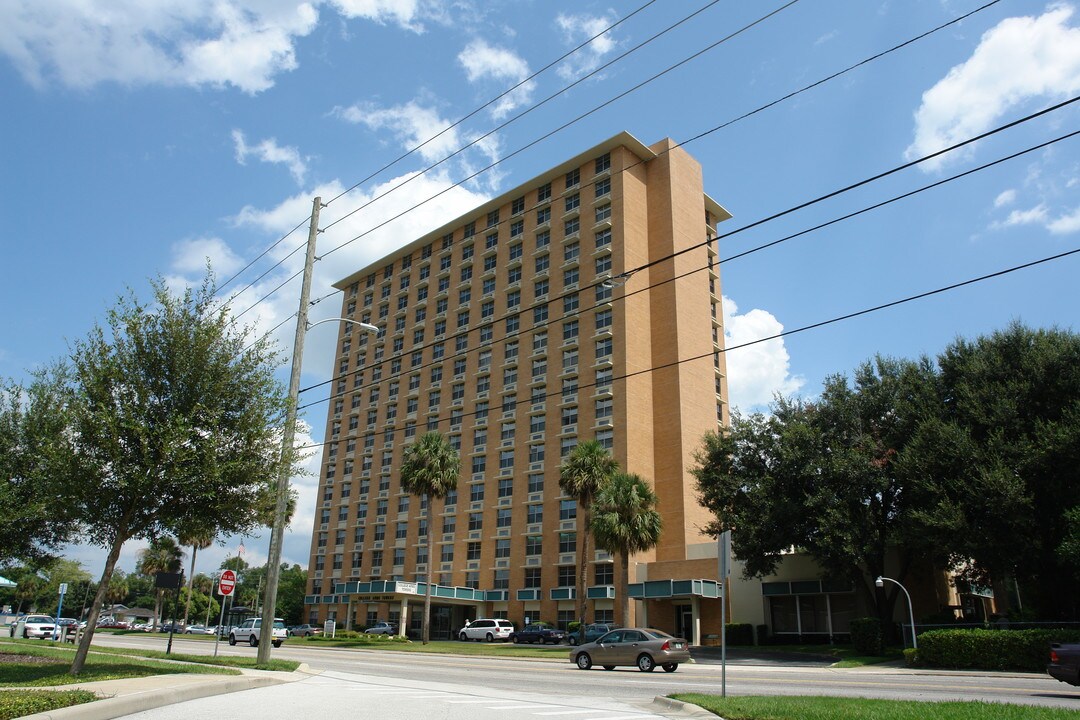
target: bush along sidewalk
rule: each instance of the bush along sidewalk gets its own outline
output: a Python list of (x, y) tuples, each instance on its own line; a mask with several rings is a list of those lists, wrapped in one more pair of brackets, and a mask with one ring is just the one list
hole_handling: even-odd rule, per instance
[(1047, 663), (1052, 642), (1080, 642), (1080, 630), (1063, 630), (1031, 629), (1025, 630), (950, 629), (929, 631), (918, 635), (919, 646), (917, 651), (904, 651), (909, 664), (927, 667), (963, 669), (1004, 670), (1028, 672), (1044, 672)]

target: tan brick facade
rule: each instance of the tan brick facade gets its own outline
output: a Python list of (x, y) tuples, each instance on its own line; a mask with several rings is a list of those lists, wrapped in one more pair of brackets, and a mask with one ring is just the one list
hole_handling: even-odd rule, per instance
[[(695, 500), (689, 470), (703, 434), (727, 422), (721, 298), (715, 243), (704, 244), (728, 213), (703, 192), (701, 165), (669, 140), (647, 147), (623, 132), (342, 280), (342, 316), (383, 328), (378, 339), (345, 322), (339, 335), (309, 570), (309, 619), (362, 626), (371, 618), (395, 616), (400, 597), (343, 591), (374, 580), (423, 582), (430, 567), (436, 585), (473, 589), (473, 598), (441, 597), (443, 632), (478, 614), (563, 623), (574, 614), (570, 595), (579, 521), (557, 483), (560, 459), (578, 440), (597, 439), (609, 447), (621, 466), (654, 482), (665, 527), (657, 550), (632, 560), (631, 582), (649, 575), (639, 563), (687, 561), (687, 547), (708, 541), (698, 532), (708, 518)], [(435, 558), (424, 558), (421, 501), (400, 492), (397, 470), (404, 446), (428, 429), (436, 429), (458, 446), (463, 466), (456, 497), (434, 503)], [(603, 598), (591, 601), (589, 617), (625, 622), (618, 614), (617, 568), (602, 551), (590, 563), (589, 582)]]

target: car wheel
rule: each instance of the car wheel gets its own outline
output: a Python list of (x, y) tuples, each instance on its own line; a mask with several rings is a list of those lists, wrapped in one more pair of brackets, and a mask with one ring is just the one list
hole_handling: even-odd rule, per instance
[(277, 641), (272, 641), (272, 645), (276, 648), (280, 648), (282, 644), (282, 640), (275, 640)]
[(577, 654), (575, 661), (578, 668), (582, 670), (589, 670), (592, 666), (592, 660), (588, 653), (584, 652)]
[(485, 637), (486, 642), (490, 642), (489, 643), (493, 642), (494, 638), (492, 633), (488, 632)]
[(228, 640), (230, 646), (235, 646), (237, 643), (235, 635), (230, 633)]
[(646, 654), (641, 654), (637, 660), (637, 666), (640, 671), (645, 672), (651, 672), (655, 669), (656, 665), (652, 657)]
[(578, 644), (577, 638), (573, 636), (571, 636), (568, 641), (571, 646), (577, 646)]
[(463, 642), (468, 640), (468, 638), (465, 632), (461, 632), (459, 635), (459, 640)]
[(615, 669), (615, 665), (604, 665), (603, 668), (607, 671), (611, 671)]
[(678, 663), (667, 663), (662, 665), (663, 671), (670, 673), (674, 672), (678, 667)]
[(248, 637), (249, 646), (254, 647), (258, 647), (258, 638), (253, 634)]
[(513, 637), (512, 635), (512, 642), (515, 644), (520, 644), (520, 640), (518, 636), (514, 635)]

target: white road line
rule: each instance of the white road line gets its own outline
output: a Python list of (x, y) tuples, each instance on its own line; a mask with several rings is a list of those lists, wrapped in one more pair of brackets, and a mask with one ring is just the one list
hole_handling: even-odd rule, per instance
[(498, 705), (486, 706), (485, 709), (494, 710), (512, 710), (539, 709), (557, 707), (557, 705), (542, 703), (525, 703), (523, 700), (521, 703), (510, 705)]
[(583, 714), (600, 712), (604, 711), (593, 708), (588, 709), (565, 710), (557, 711), (550, 711), (533, 713), (536, 715), (543, 716), (555, 716), (577, 714)]

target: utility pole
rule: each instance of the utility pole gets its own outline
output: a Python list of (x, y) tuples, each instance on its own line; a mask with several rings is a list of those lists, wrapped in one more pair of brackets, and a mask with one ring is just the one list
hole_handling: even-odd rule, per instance
[(285, 527), (290, 473), (291, 472), (300, 378), (305, 334), (307, 330), (307, 317), (318, 229), (319, 213), (322, 206), (321, 197), (314, 197), (295, 334), (287, 408), (282, 443), (281, 460), (276, 492), (276, 505), (268, 555), (265, 592), (261, 620), (260, 640), (257, 655), (257, 662), (264, 665), (269, 661), (279, 579), (283, 537)]

